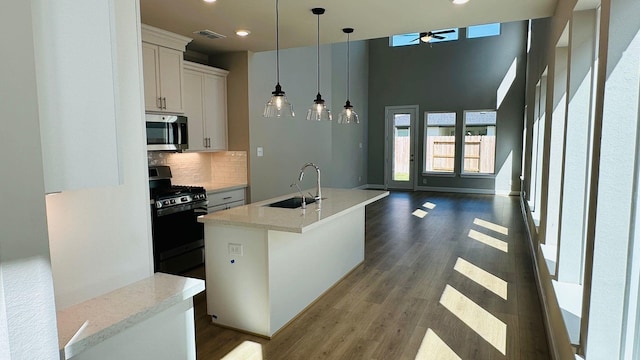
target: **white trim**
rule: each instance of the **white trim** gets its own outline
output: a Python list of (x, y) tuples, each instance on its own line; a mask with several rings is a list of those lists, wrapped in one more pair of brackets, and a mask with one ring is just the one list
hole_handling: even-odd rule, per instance
[(204, 65), (185, 60), (183, 62), (183, 69), (188, 70), (202, 72), (213, 75), (224, 76), (226, 77), (229, 73), (229, 71), (222, 69)]
[(397, 188), (404, 190), (416, 190), (418, 181), (419, 168), (416, 165), (415, 160), (419, 142), (418, 131), (419, 126), (417, 120), (419, 113), (419, 105), (404, 105), (400, 106), (385, 106), (385, 123), (384, 152), (384, 182), (386, 187), (389, 187), (391, 182), (390, 163), (391, 150), (389, 148), (390, 136), (394, 136), (389, 132), (393, 127), (393, 123), (389, 123), (392, 118), (388, 117), (395, 112), (407, 112), (412, 113), (410, 120), (410, 126), (415, 130), (411, 132), (411, 139), (412, 147), (411, 152), (414, 159), (410, 165), (410, 187), (402, 188)]
[(186, 51), (186, 45), (193, 40), (193, 39), (144, 24), (141, 24), (141, 33), (142, 41), (153, 44), (173, 49), (184, 52)]
[(527, 240), (529, 244), (529, 250), (532, 261), (532, 265), (539, 298), (542, 309), (543, 320), (545, 327), (547, 340), (552, 359), (559, 360), (565, 358), (567, 353), (576, 354), (571, 347), (568, 333), (562, 316), (551, 280), (551, 277), (547, 270), (546, 263), (542, 255), (538, 250), (534, 236), (538, 237), (537, 232), (531, 216), (531, 210), (521, 191), (520, 198), (520, 203), (521, 211), (525, 225)]

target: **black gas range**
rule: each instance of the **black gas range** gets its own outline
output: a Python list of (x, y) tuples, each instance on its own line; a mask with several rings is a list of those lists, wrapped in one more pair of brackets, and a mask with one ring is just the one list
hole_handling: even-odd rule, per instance
[(154, 266), (155, 271), (176, 274), (181, 274), (204, 263), (204, 229), (203, 224), (197, 222), (197, 217), (207, 213), (207, 202), (206, 191), (203, 187), (171, 185), (171, 169), (167, 166), (149, 166), (149, 181), (151, 201)]

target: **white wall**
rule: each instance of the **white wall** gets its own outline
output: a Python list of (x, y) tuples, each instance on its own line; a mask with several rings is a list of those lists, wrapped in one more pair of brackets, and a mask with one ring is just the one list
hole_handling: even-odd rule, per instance
[(17, 0), (0, 1), (0, 43), (5, 51), (0, 69), (0, 108), (5, 117), (0, 135), (0, 165), (2, 178), (0, 192), (3, 205), (0, 215), (0, 359), (59, 359), (58, 351), (56, 321), (45, 213), (43, 169), (38, 118), (37, 89), (36, 85), (31, 5), (29, 1)]
[(119, 107), (118, 112), (119, 140), (123, 156), (122, 160), (123, 186), (71, 191), (47, 196), (47, 215), (56, 303), (59, 310), (149, 276), (153, 273), (150, 216), (141, 73), (139, 12), (137, 0), (124, 1), (115, 1), (116, 35), (118, 58), (118, 77)]

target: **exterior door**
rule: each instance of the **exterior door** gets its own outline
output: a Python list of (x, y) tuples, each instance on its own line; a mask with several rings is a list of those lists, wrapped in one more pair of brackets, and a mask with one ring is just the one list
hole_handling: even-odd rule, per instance
[(415, 172), (414, 159), (416, 139), (416, 119), (418, 111), (418, 105), (412, 106), (386, 106), (385, 111), (386, 126), (385, 135), (386, 140), (385, 147), (385, 184), (387, 188), (396, 189), (415, 189)]

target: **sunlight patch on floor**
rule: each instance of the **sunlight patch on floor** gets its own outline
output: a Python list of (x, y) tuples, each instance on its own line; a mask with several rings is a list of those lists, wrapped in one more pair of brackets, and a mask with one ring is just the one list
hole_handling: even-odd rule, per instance
[(415, 358), (417, 360), (462, 360), (433, 330), (429, 328), (426, 333), (422, 341), (421, 345)]
[(425, 208), (432, 210), (436, 207), (436, 205), (430, 202), (427, 202), (422, 205)]
[(258, 343), (250, 341), (244, 341), (221, 359), (224, 360), (263, 360), (262, 349), (262, 345)]
[(468, 236), (473, 239), (504, 252), (508, 254), (508, 244), (503, 241), (490, 236), (479, 232), (471, 229)]
[(499, 225), (480, 219), (476, 218), (473, 223), (479, 226), (483, 227), (487, 229), (492, 230), (505, 235), (508, 235), (508, 228)]
[(455, 270), (490, 291), (507, 301), (507, 282), (477, 266), (461, 258), (458, 258), (454, 267)]
[(440, 300), (441, 304), (500, 352), (506, 356), (506, 347), (507, 325), (503, 322), (458, 291), (447, 284)]
[(412, 215), (420, 218), (423, 218), (429, 213), (425, 211), (420, 209), (416, 209), (412, 214)]

